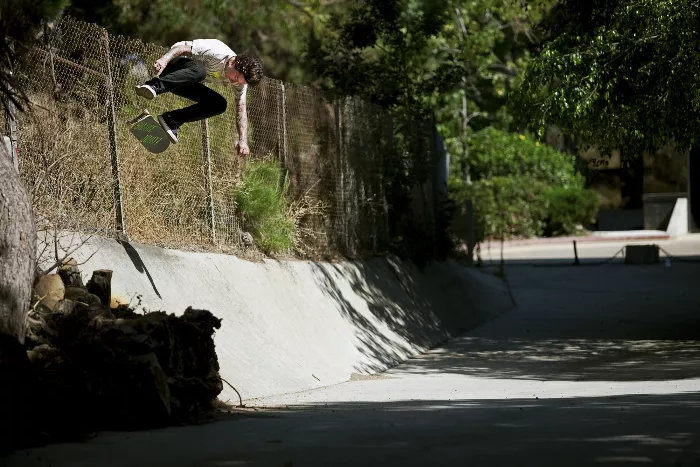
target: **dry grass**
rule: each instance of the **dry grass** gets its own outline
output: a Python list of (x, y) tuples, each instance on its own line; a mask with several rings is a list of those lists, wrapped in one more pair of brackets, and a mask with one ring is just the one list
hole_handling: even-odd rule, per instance
[[(124, 209), (124, 220), (129, 237), (134, 241), (170, 248), (197, 251), (216, 251), (256, 259), (261, 259), (260, 250), (243, 247), (241, 240), (242, 218), (234, 199), (234, 191), (240, 186), (243, 163), (235, 154), (233, 148), (235, 139), (224, 135), (231, 130), (229, 122), (216, 122), (210, 127), (211, 141), (221, 143), (212, 148), (212, 188), (216, 232), (216, 242), (211, 229), (211, 210), (208, 200), (205, 166), (202, 156), (202, 135), (199, 125), (184, 126), (181, 132), (181, 143), (172, 146), (163, 154), (153, 154), (145, 150), (132, 135), (124, 121), (131, 117), (128, 108), (118, 114), (117, 135), (120, 184)], [(21, 173), (33, 198), (38, 225), (51, 238), (58, 229), (114, 236), (117, 232), (112, 171), (109, 153), (108, 130), (103, 109), (87, 111), (78, 104), (57, 102), (52, 97), (36, 93), (32, 97), (32, 108), (21, 120)], [(294, 225), (293, 250), (285, 253), (309, 257), (317, 256), (326, 245), (324, 229), (327, 225), (325, 203), (310, 196), (310, 189), (300, 197), (287, 203), (286, 216)], [(45, 257), (54, 257), (51, 241), (42, 248)], [(178, 105), (172, 102), (162, 102), (160, 107)]]
[(35, 104), (32, 111), (23, 116), (19, 143), (20, 151), (20, 171), (35, 206), (35, 213), (41, 225), (67, 229), (80, 227), (84, 230), (99, 232), (113, 231), (115, 227), (115, 216), (111, 173), (106, 138), (99, 137), (105, 132), (97, 117), (87, 112), (81, 120), (71, 117), (72, 107), (39, 96), (32, 96)]
[(316, 258), (320, 252), (328, 250), (328, 237), (329, 211), (328, 204), (322, 200), (316, 199), (308, 194), (315, 186), (311, 186), (300, 198), (290, 202), (287, 209), (286, 216), (294, 223), (294, 232), (293, 245), (295, 253), (301, 257), (306, 258)]

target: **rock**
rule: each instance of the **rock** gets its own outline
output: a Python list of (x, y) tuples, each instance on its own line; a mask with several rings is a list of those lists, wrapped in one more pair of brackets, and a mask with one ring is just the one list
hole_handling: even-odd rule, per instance
[(69, 286), (70, 287), (66, 287), (65, 294), (65, 298), (76, 302), (80, 302), (84, 303), (88, 305), (92, 305), (101, 304), (100, 298), (96, 295), (89, 293), (85, 288)]
[(125, 298), (117, 294), (112, 293), (110, 301), (110, 308), (113, 309), (119, 308), (121, 306), (125, 306), (129, 305), (130, 301)]
[(56, 274), (39, 276), (35, 282), (34, 289), (35, 301), (34, 299), (33, 305), (37, 301), (48, 308), (53, 310), (58, 302), (64, 298), (65, 291), (65, 287), (60, 277)]
[(87, 291), (99, 297), (102, 304), (108, 307), (110, 306), (111, 294), (111, 286), (112, 270), (96, 270), (87, 284)]
[(81, 274), (76, 262), (73, 258), (69, 258), (64, 264), (60, 266), (58, 270), (58, 274), (61, 278), (66, 288), (71, 287), (78, 287), (83, 288), (84, 286)]
[(64, 363), (65, 358), (61, 351), (46, 344), (42, 344), (35, 347), (27, 353), (29, 360), (34, 364), (35, 368), (46, 369), (51, 366), (55, 366)]
[(244, 246), (247, 247), (252, 247), (254, 244), (254, 239), (251, 233), (247, 232), (243, 232), (241, 235), (241, 240)]
[(131, 360), (140, 367), (143, 377), (139, 379), (143, 387), (137, 393), (143, 398), (144, 406), (142, 410), (149, 414), (156, 422), (160, 422), (171, 416), (170, 391), (166, 376), (155, 354), (150, 353), (148, 354), (135, 357)]
[[(78, 305), (78, 302), (67, 298), (65, 298), (58, 303), (54, 310), (53, 310), (55, 314), (68, 315), (72, 313)], [(52, 316), (54, 315), (49, 315)]]
[(63, 438), (67, 419), (84, 430), (121, 429), (147, 429), (187, 420), (206, 410), (223, 389), (213, 337), (215, 330), (221, 327), (221, 320), (208, 311), (187, 308), (181, 317), (161, 311), (139, 314), (120, 296), (111, 294), (111, 270), (96, 271), (86, 286), (82, 288), (72, 264), (60, 270), (59, 280), (68, 284), (63, 290), (63, 297), (55, 302), (52, 309), (39, 302), (28, 314), (24, 356), (31, 370), (37, 375), (33, 390), (40, 395), (32, 408), (38, 417), (31, 420), (32, 428), (48, 434), (52, 438)]
[(25, 339), (25, 345), (28, 349), (32, 349), (47, 342), (48, 337), (46, 333), (46, 322), (44, 317), (48, 315), (44, 313), (32, 311), (27, 315), (27, 329)]

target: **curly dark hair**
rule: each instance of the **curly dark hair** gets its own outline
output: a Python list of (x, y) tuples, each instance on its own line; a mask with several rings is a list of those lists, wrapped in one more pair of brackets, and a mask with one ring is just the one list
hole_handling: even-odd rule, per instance
[(235, 57), (234, 69), (244, 74), (244, 76), (249, 86), (254, 87), (261, 81), (264, 75), (263, 65), (259, 58), (248, 55), (239, 55)]

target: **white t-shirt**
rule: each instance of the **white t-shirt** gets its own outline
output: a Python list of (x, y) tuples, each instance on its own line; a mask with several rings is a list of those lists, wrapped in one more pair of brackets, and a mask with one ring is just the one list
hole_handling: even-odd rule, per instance
[(229, 85), (234, 87), (237, 98), (245, 97), (245, 93), (247, 89), (247, 85), (240, 85), (236, 83), (232, 83), (225, 75), (225, 63), (233, 56), (237, 54), (219, 39), (196, 39), (191, 41), (183, 41), (175, 43), (172, 47), (184, 45), (192, 48), (192, 53), (187, 55), (202, 61), (205, 66), (207, 73), (205, 80), (207, 82)]

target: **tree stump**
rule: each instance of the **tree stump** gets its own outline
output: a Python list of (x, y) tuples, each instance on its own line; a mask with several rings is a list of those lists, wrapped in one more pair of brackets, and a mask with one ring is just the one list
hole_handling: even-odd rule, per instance
[(85, 287), (82, 280), (81, 274), (76, 262), (73, 258), (69, 258), (63, 265), (58, 268), (58, 273), (62, 280), (66, 288), (69, 287), (78, 287), (83, 288)]
[(87, 290), (92, 294), (97, 296), (105, 307), (109, 308), (111, 299), (111, 280), (113, 271), (109, 270), (95, 270), (91, 278), (87, 284)]

